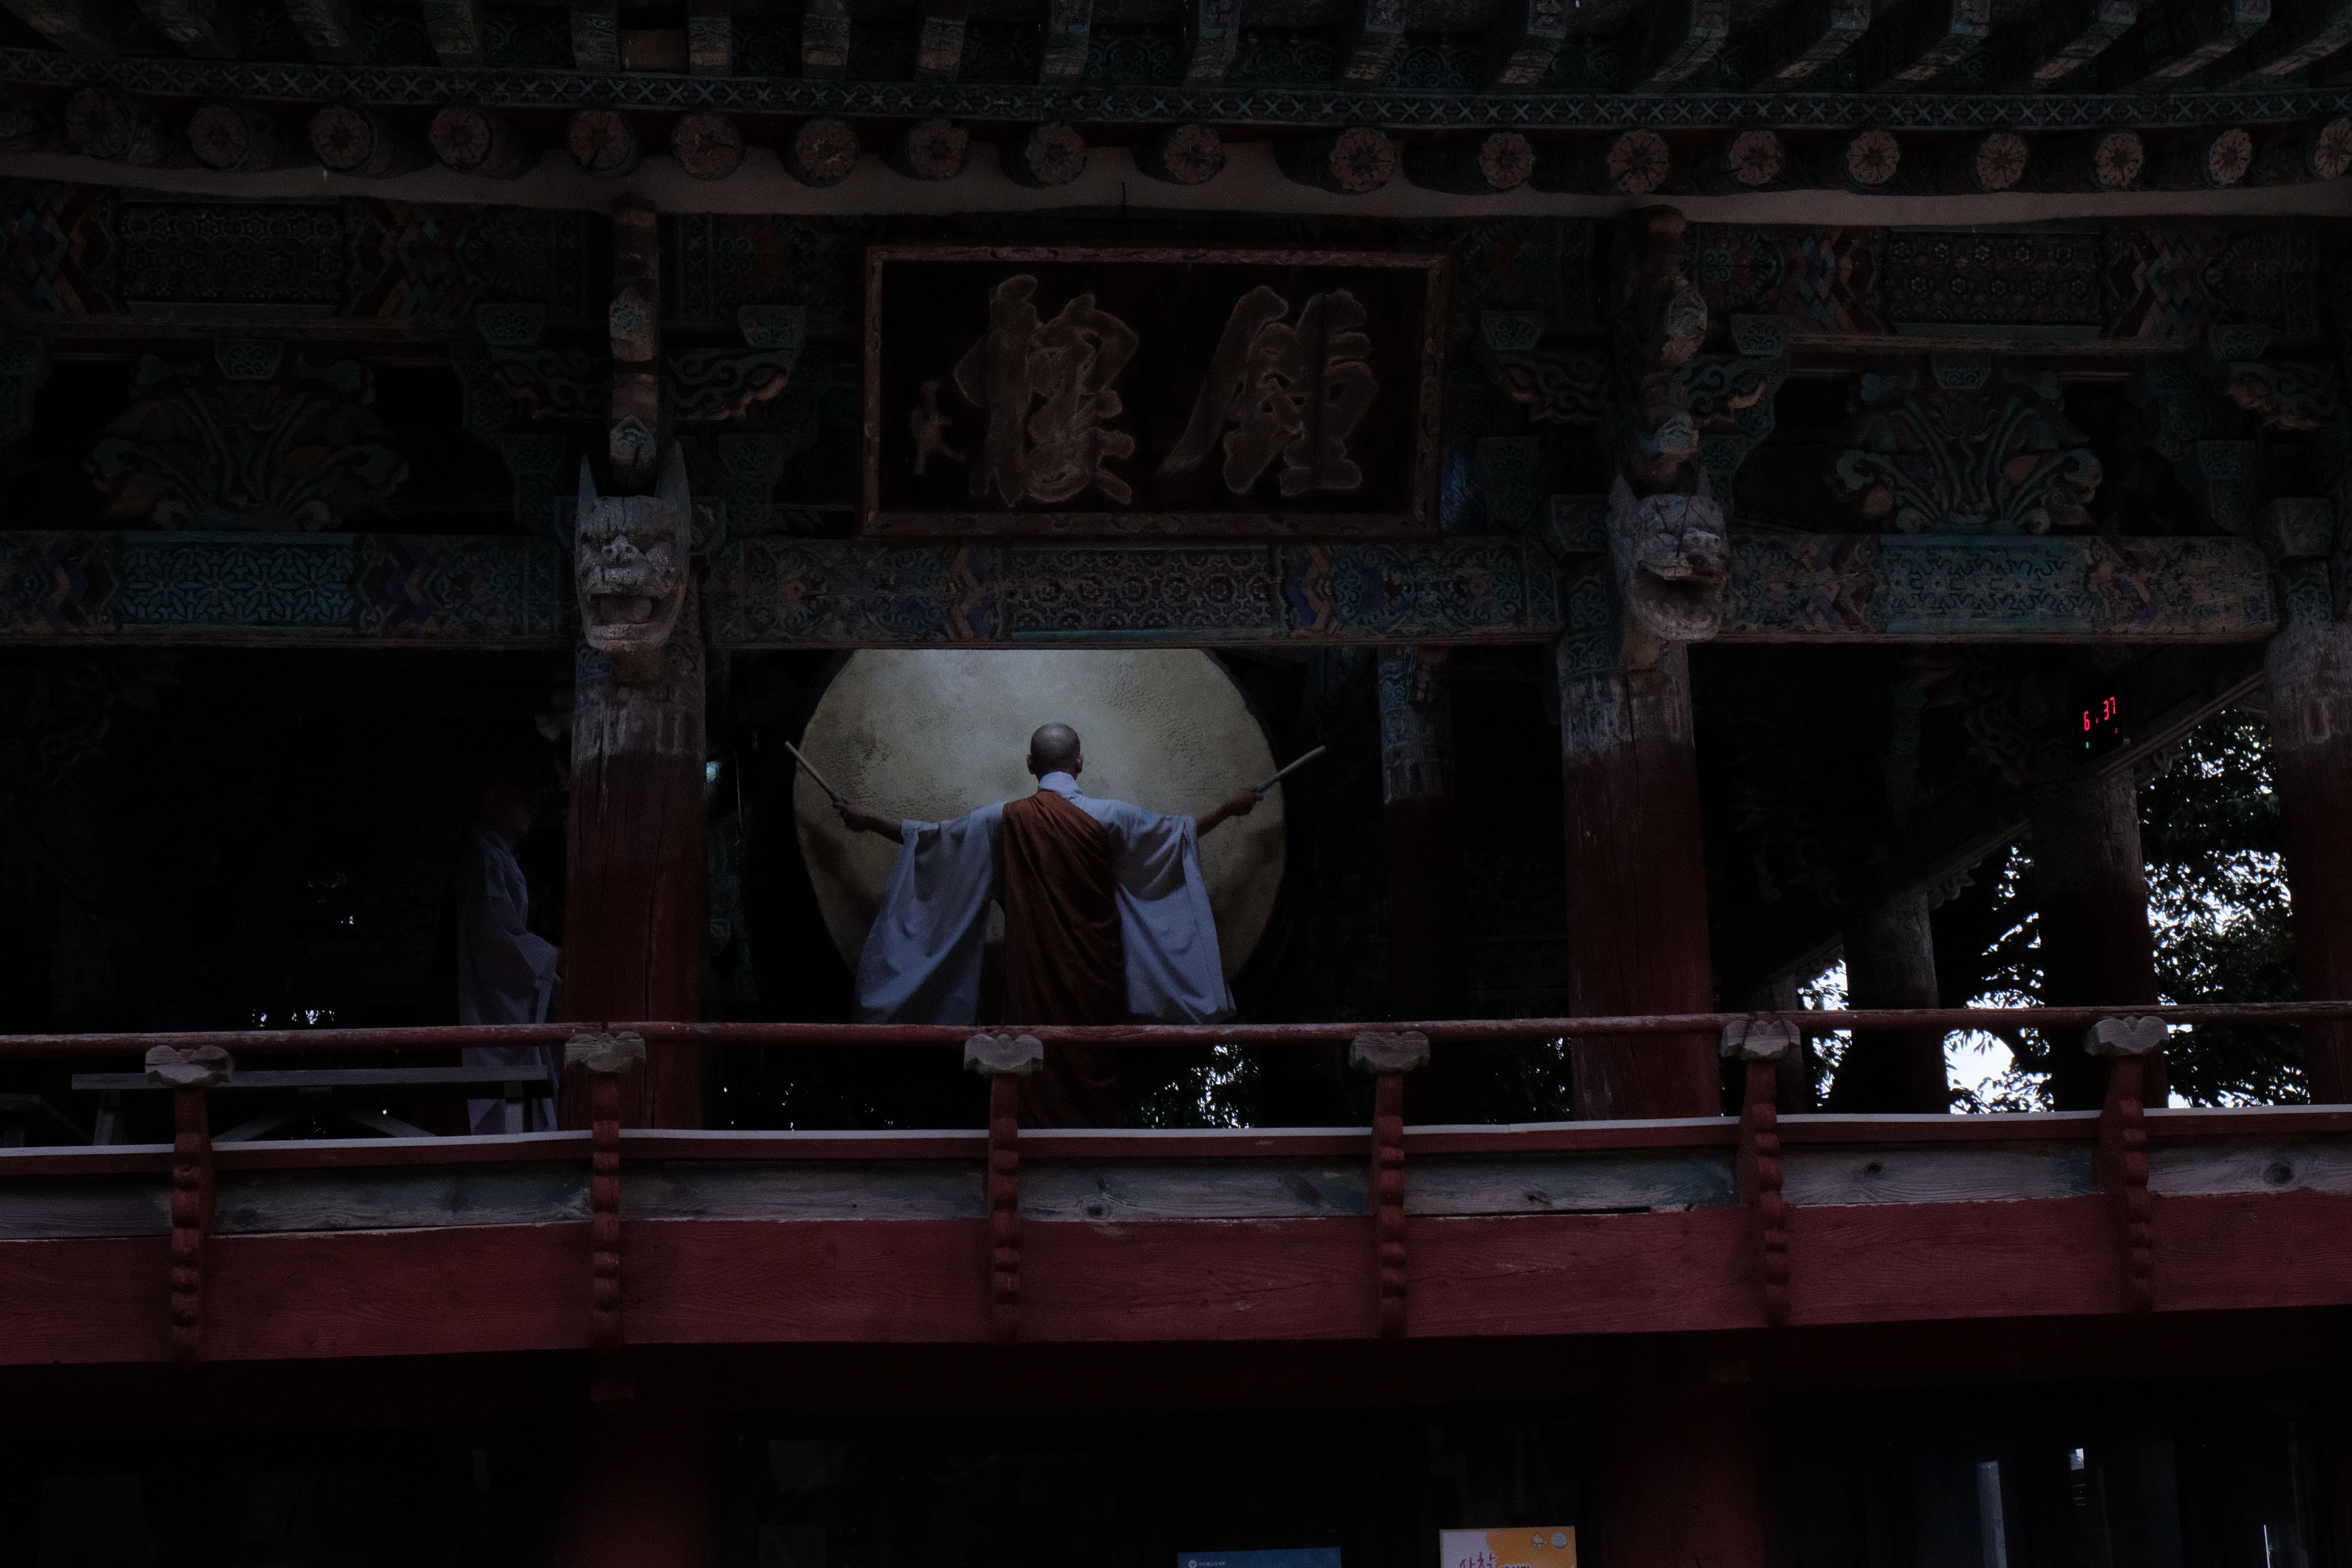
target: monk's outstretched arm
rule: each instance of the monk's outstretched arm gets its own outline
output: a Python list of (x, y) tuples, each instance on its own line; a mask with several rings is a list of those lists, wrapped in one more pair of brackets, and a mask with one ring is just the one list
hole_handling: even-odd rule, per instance
[(869, 811), (844, 796), (835, 798), (833, 803), (845, 826), (854, 832), (870, 832), (896, 842), (901, 838), (901, 824), (898, 819), (884, 817)]
[(1244, 785), (1211, 811), (1196, 817), (1196, 835), (1205, 836), (1228, 818), (1248, 816), (1255, 807), (1261, 798), (1253, 787)]

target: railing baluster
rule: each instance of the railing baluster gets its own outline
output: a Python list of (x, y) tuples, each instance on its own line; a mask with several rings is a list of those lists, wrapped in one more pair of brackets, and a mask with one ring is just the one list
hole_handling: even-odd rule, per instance
[(169, 1312), (173, 1360), (183, 1366), (192, 1366), (201, 1358), (205, 1265), (214, 1211), (213, 1147), (209, 1125), (208, 1091), (226, 1079), (234, 1065), (228, 1053), (217, 1046), (198, 1046), (185, 1051), (159, 1044), (145, 1052), (144, 1066), (148, 1083), (173, 1090), (174, 1118)]
[(1767, 1322), (1777, 1327), (1787, 1322), (1790, 1307), (1789, 1245), (1779, 1121), (1779, 1064), (1799, 1048), (1800, 1033), (1795, 1024), (1777, 1018), (1758, 1018), (1731, 1022), (1723, 1028), (1722, 1055), (1747, 1064), (1736, 1173), (1738, 1184), (1753, 1215), (1764, 1313)]
[(1377, 1317), (1381, 1337), (1396, 1338), (1404, 1335), (1408, 1300), (1403, 1127), (1404, 1074), (1426, 1065), (1431, 1055), (1428, 1037), (1416, 1030), (1359, 1033), (1350, 1043), (1349, 1066), (1375, 1074), (1370, 1194), (1376, 1242)]
[(590, 1293), (591, 1401), (602, 1405), (623, 1405), (635, 1401), (635, 1382), (622, 1356), (625, 1344), (620, 1210), (620, 1077), (646, 1064), (646, 1045), (639, 1033), (594, 1031), (576, 1034), (565, 1043), (564, 1068), (580, 1068), (590, 1074), (592, 1155), (590, 1190), (591, 1287)]
[(2084, 1047), (2091, 1055), (2109, 1058), (2109, 1080), (2100, 1116), (2097, 1167), (2101, 1185), (2115, 1201), (2128, 1305), (2134, 1312), (2152, 1311), (2155, 1304), (2149, 1175), (2144, 1099), (2149, 1077), (2148, 1065), (2159, 1059), (2168, 1030), (2162, 1019), (2126, 1015), (2102, 1020), (2090, 1030)]
[(968, 1037), (963, 1047), (966, 1068), (985, 1075), (990, 1082), (986, 1190), (990, 1231), (990, 1333), (998, 1342), (1012, 1342), (1018, 1338), (1021, 1294), (1020, 1222), (1019, 1080), (1034, 1072), (1043, 1061), (1044, 1047), (1033, 1035), (1000, 1036), (980, 1033)]

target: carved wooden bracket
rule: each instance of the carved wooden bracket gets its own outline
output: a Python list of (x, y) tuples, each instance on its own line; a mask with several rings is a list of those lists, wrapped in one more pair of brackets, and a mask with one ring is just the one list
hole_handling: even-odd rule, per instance
[(2160, 1054), (2169, 1029), (2161, 1018), (2121, 1016), (2101, 1020), (2086, 1036), (2085, 1050), (2111, 1059), (2108, 1092), (2101, 1111), (2096, 1166), (2101, 1185), (2114, 1200), (2125, 1268), (2126, 1298), (2131, 1310), (2145, 1313), (2155, 1308), (2149, 1173), (2144, 1100), (2147, 1063)]
[(573, 1035), (565, 1044), (564, 1068), (577, 1068), (599, 1075), (614, 1075), (645, 1065), (647, 1047), (642, 1037), (632, 1030), (616, 1033), (587, 1032)]
[(1391, 1032), (1368, 1031), (1356, 1035), (1350, 1044), (1349, 1063), (1352, 1068), (1384, 1075), (1401, 1074), (1426, 1066), (1430, 1059), (1430, 1044), (1426, 1035), (1415, 1029)]
[(218, 1046), (199, 1046), (184, 1051), (166, 1045), (158, 1045), (149, 1049), (144, 1058), (145, 1075), (150, 1087), (178, 1089), (207, 1089), (220, 1087), (227, 1081), (235, 1068), (229, 1053)]
[(1779, 1018), (1746, 1018), (1725, 1025), (1721, 1037), (1721, 1055), (1727, 1059), (1770, 1063), (1778, 1062), (1798, 1047), (1801, 1033), (1796, 1024)]
[[(2253, 516), (2252, 538), (2270, 563), (2282, 619), (2286, 626), (2321, 626), (2334, 622), (2344, 616), (2348, 590), (2352, 592), (2352, 562), (2339, 544), (2334, 504), (2320, 498), (2277, 498)], [(2293, 700), (2274, 686), (2273, 703)]]
[(592, 1167), (590, 1191), (592, 1266), (590, 1332), (592, 1359), (591, 1400), (599, 1404), (632, 1404), (635, 1385), (619, 1358), (625, 1336), (623, 1318), (620, 1215), (620, 1075), (645, 1067), (646, 1044), (635, 1032), (598, 1032), (576, 1034), (565, 1043), (564, 1065), (591, 1074)]
[(970, 1037), (964, 1044), (963, 1059), (966, 1069), (990, 1077), (1025, 1077), (1034, 1072), (1043, 1060), (1044, 1048), (1038, 1038), (1029, 1035), (994, 1035), (983, 1032)]

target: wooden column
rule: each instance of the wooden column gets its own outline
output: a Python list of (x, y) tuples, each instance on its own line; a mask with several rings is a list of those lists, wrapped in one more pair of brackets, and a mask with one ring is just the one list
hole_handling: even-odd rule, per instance
[[(706, 927), (705, 672), (698, 595), (691, 570), (692, 510), (682, 452), (660, 446), (659, 251), (651, 205), (626, 196), (614, 204), (614, 271), (609, 328), (614, 363), (607, 449), (614, 482), (622, 490), (656, 493), (598, 497), (585, 460), (574, 524), (583, 635), (576, 659), (564, 963), (564, 1014), (582, 1021), (695, 1020), (700, 1016)], [(620, 1118), (623, 1126), (701, 1126), (704, 1066), (698, 1047), (656, 1045), (646, 1065), (621, 1075)], [(581, 1085), (567, 1084), (566, 1124), (582, 1125)]]
[[(1685, 271), (1686, 224), (1679, 212), (1663, 206), (1629, 215), (1616, 228), (1607, 306), (1612, 321), (1612, 395), (1607, 422), (1616, 469), (1603, 525), (1607, 555), (1578, 572), (1583, 580), (1567, 592), (1607, 614), (1575, 616), (1557, 647), (1562, 723), (1570, 1011), (1585, 1016), (1709, 1012), (1714, 1000), (1687, 646), (1716, 635), (1730, 556), (1725, 519), (1693, 461), (1699, 445), (1682, 373), (1706, 337), (1708, 307)], [(1707, 1035), (1579, 1039), (1571, 1053), (1577, 1115), (1592, 1120), (1713, 1116), (1723, 1111), (1717, 1037)]]
[[(585, 1021), (694, 1020), (700, 1016), (705, 920), (704, 670), (697, 598), (690, 587), (680, 621), (643, 679), (632, 679), (627, 658), (582, 645), (576, 661), (578, 702), (574, 717), (563, 973), (565, 1016)], [(647, 1067), (622, 1077), (622, 1125), (693, 1127), (703, 1124), (701, 1048), (667, 1042), (653, 1047)]]
[(1602, 1445), (1606, 1457), (1600, 1519), (1601, 1539), (1592, 1559), (1620, 1568), (1763, 1568), (1770, 1561), (1769, 1480), (1761, 1400), (1748, 1384), (1728, 1383), (1675, 1388), (1642, 1387), (1619, 1391), (1608, 1400)]
[[(1387, 970), (1390, 979), (1389, 1016), (1415, 1021), (1462, 1017), (1469, 1011), (1459, 851), (1454, 819), (1452, 709), (1443, 649), (1406, 647), (1381, 650), (1378, 684), (1381, 724), (1387, 883)], [(1488, 1051), (1457, 1046), (1423, 1070), (1415, 1085), (1415, 1112), (1423, 1123), (1475, 1121), (1480, 1113), (1478, 1084), (1490, 1067)]]
[(1379, 690), (1388, 889), (1390, 1014), (1402, 1019), (1442, 1019), (1463, 1016), (1468, 1001), (1458, 889), (1460, 866), (1453, 815), (1452, 712), (1443, 648), (1386, 647), (1380, 653)]
[[(1849, 1005), (1858, 1008), (1926, 1008), (1940, 1005), (1927, 894), (1916, 892), (1859, 913), (1845, 925), (1844, 944)], [(1868, 1031), (1854, 1037), (1834, 1077), (1825, 1109), (1835, 1112), (1942, 1113), (1950, 1110), (1943, 1033), (1934, 1030)]]
[[(2273, 777), (2280, 800), (2285, 868), (2290, 887), (2300, 995), (2306, 1000), (2352, 999), (2352, 623), (2315, 617), (2293, 620), (2271, 643), (2266, 658)], [(2352, 1102), (2352, 1025), (2317, 1024), (2305, 1026), (2305, 1062), (2311, 1097), (2315, 1103)]]
[[(2102, 775), (2080, 775), (2038, 792), (2032, 811), (2032, 840), (2045, 1003), (2053, 1005), (2114, 1005), (2119, 1010), (2158, 1001), (2135, 780), (2127, 767)], [(2079, 1050), (2074, 1040), (2062, 1039), (2053, 1045), (2051, 1089), (2060, 1110), (2097, 1110), (2106, 1098), (2105, 1064)], [(2149, 1063), (2147, 1090), (2152, 1104), (2165, 1103), (2161, 1060)]]
[(696, 1414), (666, 1406), (593, 1406), (583, 1423), (581, 1454), (554, 1560), (559, 1568), (709, 1568), (716, 1559), (713, 1473), (718, 1463), (707, 1423)]
[[(1711, 967), (1686, 649), (1674, 644), (1647, 669), (1578, 676), (1563, 641), (1561, 678), (1570, 1010), (1579, 1016), (1705, 1012), (1712, 1007)], [(1717, 1039), (1701, 1036), (1580, 1038), (1572, 1049), (1575, 1103), (1581, 1119), (1619, 1119), (1716, 1115), (1722, 1110)]]

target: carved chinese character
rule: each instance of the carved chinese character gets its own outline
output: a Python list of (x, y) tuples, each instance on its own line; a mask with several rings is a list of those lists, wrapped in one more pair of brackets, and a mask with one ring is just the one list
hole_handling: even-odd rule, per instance
[(1033, 275), (1006, 279), (992, 292), (987, 334), (957, 362), (952, 377), (963, 398), (988, 412), (987, 429), (971, 484), (974, 497), (986, 497), (992, 489), (1008, 504), (1067, 501), (1093, 488), (1116, 503), (1131, 501), (1131, 487), (1107, 466), (1111, 460), (1133, 455), (1134, 437), (1108, 426), (1124, 408), (1114, 384), (1135, 353), (1139, 339), (1121, 320), (1097, 308), (1092, 292), (1075, 296), (1051, 320), (1042, 320), (1032, 300), (1038, 285)]
[(1247, 494), (1278, 455), (1283, 464), (1277, 481), (1283, 496), (1295, 498), (1318, 489), (1352, 490), (1362, 485), (1362, 469), (1347, 456), (1347, 442), (1379, 390), (1370, 364), (1365, 308), (1349, 290), (1339, 289), (1310, 296), (1293, 326), (1286, 299), (1263, 284), (1237, 300), (1224, 329), (1184, 433), (1160, 467), (1163, 476), (1195, 470), (1207, 459), (1211, 445), (1223, 429), (1222, 479), (1234, 495)]

